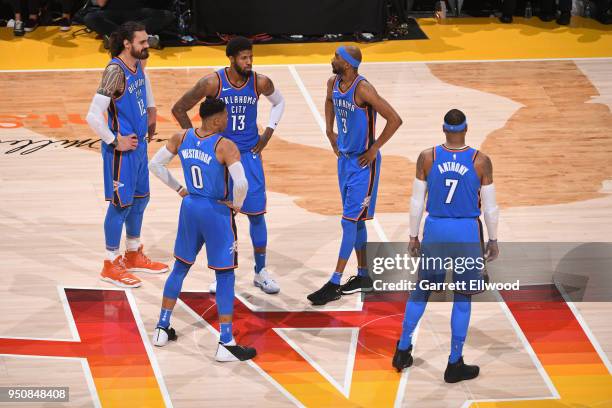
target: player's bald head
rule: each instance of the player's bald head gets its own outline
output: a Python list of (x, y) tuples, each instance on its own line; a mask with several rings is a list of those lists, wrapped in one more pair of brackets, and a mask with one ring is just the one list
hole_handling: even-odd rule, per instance
[(362, 60), (362, 56), (361, 51), (358, 47), (354, 46), (341, 46), (336, 49), (334, 57), (332, 60), (332, 70), (334, 74), (338, 74), (342, 75), (348, 70), (352, 70), (357, 71), (358, 68)]
[(362, 62), (362, 54), (360, 49), (356, 46), (346, 46), (345, 48), (349, 55), (355, 59), (359, 62)]

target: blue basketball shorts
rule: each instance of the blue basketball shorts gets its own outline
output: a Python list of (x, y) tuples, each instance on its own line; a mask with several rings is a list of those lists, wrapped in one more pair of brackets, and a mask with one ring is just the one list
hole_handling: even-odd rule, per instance
[(460, 289), (455, 291), (465, 294), (474, 294), (482, 292), (486, 268), (484, 260), (484, 250), (482, 238), (482, 225), (479, 218), (448, 218), (428, 216), (425, 222), (422, 245), (421, 243), (422, 256), (418, 279), (428, 281), (432, 283), (441, 283), (445, 281), (447, 271), (452, 273), (454, 283), (460, 283)]
[(105, 199), (113, 204), (117, 206), (126, 207), (132, 204), (134, 198), (140, 198), (147, 197), (150, 193), (147, 148), (147, 143), (140, 140), (138, 146), (135, 150), (122, 152), (115, 149), (113, 146), (103, 143), (102, 148), (104, 183)]
[(174, 257), (188, 264), (193, 264), (204, 243), (205, 243), (208, 263), (208, 268), (215, 270), (233, 269), (237, 267), (237, 244), (236, 227), (232, 210), (226, 206), (213, 199), (188, 194), (182, 201), (179, 216), (178, 228), (175, 242)]
[(378, 151), (377, 157), (372, 164), (363, 167), (359, 165), (358, 159), (359, 155), (347, 155), (341, 154), (338, 160), (338, 177), (343, 209), (343, 218), (353, 221), (366, 220), (372, 219), (374, 216), (376, 204), (381, 162), (381, 156)]

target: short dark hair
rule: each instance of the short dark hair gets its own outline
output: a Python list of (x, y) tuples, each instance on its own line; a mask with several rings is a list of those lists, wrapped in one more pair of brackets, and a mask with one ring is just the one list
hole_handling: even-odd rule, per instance
[(138, 31), (146, 31), (146, 27), (141, 23), (133, 21), (127, 21), (119, 26), (117, 30), (110, 35), (109, 45), (111, 56), (116, 57), (124, 50), (124, 40), (129, 40), (127, 41), (132, 42), (134, 37), (134, 33)]
[(252, 42), (247, 38), (240, 36), (238, 36), (231, 39), (228, 43), (226, 47), (226, 56), (229, 57), (231, 56), (236, 57), (241, 51), (248, 50), (252, 50)]
[(461, 111), (457, 109), (453, 109), (449, 111), (448, 111), (444, 117), (444, 122), (449, 125), (458, 125), (462, 124), (466, 121), (466, 117), (464, 113)]
[(224, 111), (226, 107), (224, 100), (208, 97), (200, 104), (199, 113), (200, 117), (204, 120), (204, 119), (216, 114)]

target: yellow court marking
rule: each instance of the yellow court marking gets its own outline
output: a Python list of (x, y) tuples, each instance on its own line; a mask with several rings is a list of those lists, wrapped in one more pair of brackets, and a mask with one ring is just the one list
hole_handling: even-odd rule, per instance
[[(559, 58), (591, 58), (612, 57), (612, 26), (605, 26), (591, 19), (574, 17), (570, 27), (562, 27), (553, 22), (545, 23), (534, 17), (528, 20), (516, 18), (515, 23), (508, 25), (501, 24), (494, 18), (472, 18), (450, 19), (441, 24), (430, 18), (419, 19), (419, 23), (429, 40), (386, 41), (370, 44), (359, 44), (364, 53), (364, 60), (370, 62), (423, 61), (482, 60)], [(11, 29), (0, 28), (0, 52), (5, 58), (0, 59), (0, 70), (91, 68), (98, 68), (107, 63), (108, 57), (100, 41), (90, 34), (73, 38), (70, 33), (60, 33), (57, 27), (42, 27), (24, 37), (14, 38)], [(308, 43), (304, 44), (272, 44), (255, 46), (256, 64), (295, 64), (328, 63), (338, 43)], [(152, 67), (191, 66), (211, 66), (224, 65), (228, 62), (222, 46), (196, 46), (192, 47), (169, 47), (161, 51), (153, 51), (149, 63)]]

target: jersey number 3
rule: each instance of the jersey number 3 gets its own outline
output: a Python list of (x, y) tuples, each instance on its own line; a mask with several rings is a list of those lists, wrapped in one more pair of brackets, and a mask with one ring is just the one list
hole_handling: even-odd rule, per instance
[(345, 134), (347, 134), (348, 130), (347, 129), (347, 119), (345, 118), (341, 118), (342, 124), (342, 132)]
[(445, 179), (445, 185), (446, 187), (450, 187), (450, 189), (447, 195), (445, 202), (447, 204), (451, 203), (452, 200), (458, 184), (458, 180), (454, 179)]

